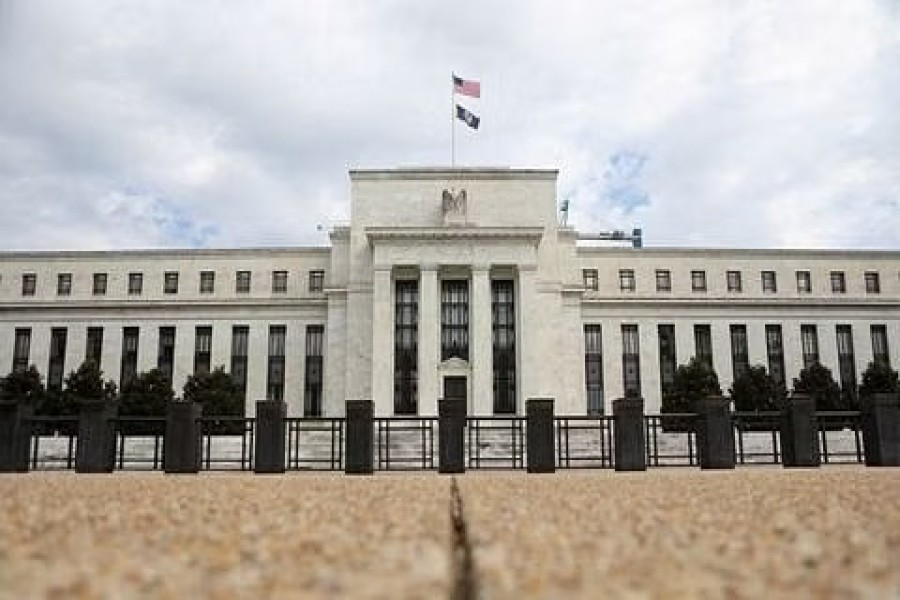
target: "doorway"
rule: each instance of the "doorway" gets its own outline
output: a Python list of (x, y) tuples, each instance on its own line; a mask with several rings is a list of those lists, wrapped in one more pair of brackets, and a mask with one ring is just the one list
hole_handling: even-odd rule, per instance
[(447, 376), (443, 378), (443, 399), (461, 399), (466, 400), (467, 396), (467, 378), (464, 376)]

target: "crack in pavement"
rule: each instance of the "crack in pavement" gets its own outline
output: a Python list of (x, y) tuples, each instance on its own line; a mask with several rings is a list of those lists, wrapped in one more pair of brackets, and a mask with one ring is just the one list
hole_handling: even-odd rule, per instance
[(451, 578), (450, 600), (474, 600), (477, 596), (477, 583), (475, 573), (473, 553), (464, 514), (462, 500), (455, 476), (451, 482), (451, 515), (452, 537)]

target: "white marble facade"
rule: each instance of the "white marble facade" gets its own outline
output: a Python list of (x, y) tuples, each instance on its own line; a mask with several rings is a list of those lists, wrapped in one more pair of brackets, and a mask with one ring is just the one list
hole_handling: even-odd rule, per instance
[[(746, 326), (750, 364), (767, 364), (766, 326), (778, 326), (782, 337), (785, 375), (788, 381), (802, 368), (801, 325), (815, 325), (820, 361), (838, 374), (836, 327), (850, 326), (857, 377), (874, 357), (873, 336), (885, 331), (889, 361), (900, 366), (900, 251), (731, 250), (603, 246), (580, 241), (577, 229), (559, 225), (555, 169), (421, 169), (351, 170), (351, 223), (331, 230), (331, 247), (212, 250), (0, 253), (0, 372), (13, 367), (16, 330), (30, 331), (29, 363), (48, 373), (51, 329), (66, 329), (65, 371), (72, 370), (84, 359), (87, 327), (103, 327), (102, 369), (113, 379), (119, 378), (123, 327), (139, 327), (138, 371), (157, 366), (160, 327), (176, 327), (173, 385), (179, 391), (194, 365), (196, 326), (212, 326), (212, 364), (230, 368), (233, 326), (249, 327), (247, 410), (271, 392), (269, 328), (285, 327), (283, 395), (291, 415), (302, 416), (308, 395), (306, 335), (311, 326), (324, 328), (322, 413), (340, 416), (346, 399), (373, 398), (377, 415), (395, 414), (397, 281), (416, 282), (415, 413), (434, 415), (447, 378), (464, 382), (469, 414), (494, 413), (494, 385), (492, 281), (513, 282), (515, 352), (515, 411), (523, 413), (527, 397), (554, 397), (557, 414), (586, 413), (584, 325), (601, 326), (603, 406), (609, 413), (612, 400), (624, 394), (622, 325), (638, 327), (640, 387), (650, 413), (658, 410), (661, 395), (658, 326), (675, 326), (677, 363), (685, 363), (695, 352), (695, 326), (710, 326), (712, 362), (726, 390), (733, 377), (731, 325)], [(466, 356), (442, 359), (442, 281), (466, 281), (468, 342)], [(200, 272), (214, 272), (215, 290), (200, 292)], [(130, 273), (142, 273), (142, 293), (128, 294)], [(237, 271), (251, 272), (250, 290), (237, 292)], [(93, 293), (95, 273), (106, 274), (107, 292)], [(740, 272), (741, 290), (727, 289), (727, 272)], [(178, 291), (164, 290), (166, 273), (178, 273)], [(60, 293), (60, 274), (71, 274), (71, 292)], [(23, 278), (34, 275), (35, 293), (23, 295)], [(287, 272), (286, 288), (274, 287), (275, 272)], [(705, 287), (692, 286), (695, 270), (704, 274)], [(843, 292), (835, 288), (835, 274), (841, 274)], [(324, 271), (321, 288), (310, 280)]]

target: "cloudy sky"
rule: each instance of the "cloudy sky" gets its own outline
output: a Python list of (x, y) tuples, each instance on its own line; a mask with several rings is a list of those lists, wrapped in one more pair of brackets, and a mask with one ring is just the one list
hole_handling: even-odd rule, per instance
[(571, 199), (571, 222), (583, 230), (644, 227), (646, 245), (760, 247), (893, 248), (900, 246), (900, 4), (895, 0), (673, 0), (624, 4), (621, 0), (549, 1), (364, 1), (0, 0), (0, 249), (81, 249), (141, 247), (217, 247), (325, 244), (328, 237), (317, 229), (349, 218), (348, 168), (449, 164), (450, 156), (450, 72), (482, 81), (482, 99), (468, 104), (482, 119), (478, 133), (457, 128), (457, 162), (469, 166), (559, 167), (559, 197)]

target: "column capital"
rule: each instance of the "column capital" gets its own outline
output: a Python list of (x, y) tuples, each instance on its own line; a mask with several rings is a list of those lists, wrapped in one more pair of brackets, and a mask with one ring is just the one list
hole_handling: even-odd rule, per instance
[(439, 269), (439, 265), (436, 263), (419, 263), (419, 271), (429, 271), (427, 272), (435, 271), (435, 272)]
[(486, 263), (473, 263), (470, 268), (473, 274), (476, 273), (485, 273), (489, 272), (490, 268), (490, 264)]

